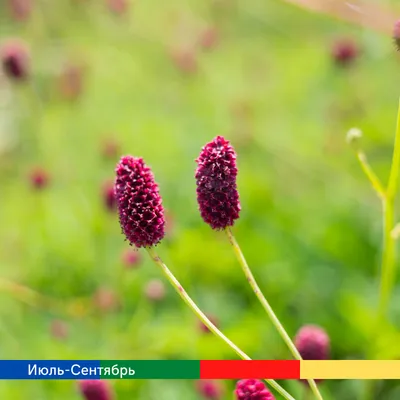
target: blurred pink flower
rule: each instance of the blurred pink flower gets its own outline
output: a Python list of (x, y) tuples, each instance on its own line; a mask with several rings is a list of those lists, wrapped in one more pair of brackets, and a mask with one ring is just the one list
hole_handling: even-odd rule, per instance
[(31, 0), (8, 0), (8, 6), (12, 16), (14, 19), (19, 21), (23, 21), (27, 20), (30, 16), (32, 12), (33, 5), (33, 1)]
[(114, 291), (108, 288), (104, 287), (100, 287), (94, 294), (93, 299), (95, 307), (101, 311), (105, 312), (109, 312), (114, 311), (119, 307), (119, 301)]
[(45, 188), (48, 184), (50, 179), (48, 173), (43, 168), (37, 167), (33, 169), (32, 169), (29, 175), (30, 182), (34, 189), (41, 189)]
[(79, 389), (82, 395), (85, 400), (113, 400), (114, 396), (108, 380), (98, 380), (82, 380), (78, 381)]
[(30, 73), (30, 58), (28, 49), (25, 43), (18, 39), (10, 39), (3, 43), (0, 50), (2, 66), (4, 73), (11, 79), (15, 81), (22, 81), (26, 80)]
[(138, 267), (140, 263), (141, 259), (141, 257), (139, 251), (131, 248), (130, 248), (123, 250), (122, 257), (122, 261), (124, 265), (128, 268)]
[(57, 339), (65, 339), (68, 335), (68, 326), (64, 321), (56, 319), (54, 319), (51, 323), (50, 327), (50, 331), (52, 336)]
[(197, 390), (201, 396), (205, 399), (213, 400), (217, 400), (222, 399), (222, 398), (224, 394), (224, 389), (221, 382), (216, 380), (198, 380), (200, 381), (196, 381), (196, 386)]
[(162, 301), (165, 296), (165, 286), (163, 282), (161, 280), (157, 279), (153, 279), (148, 282), (145, 288), (145, 294), (148, 299), (152, 301)]

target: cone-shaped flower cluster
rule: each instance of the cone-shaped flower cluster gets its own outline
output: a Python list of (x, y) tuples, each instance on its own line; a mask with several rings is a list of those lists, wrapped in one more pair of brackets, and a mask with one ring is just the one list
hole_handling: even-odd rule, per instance
[(397, 20), (394, 26), (393, 33), (393, 37), (397, 50), (400, 51), (400, 20)]
[(118, 207), (120, 224), (123, 232), (129, 242), (137, 247), (150, 247), (159, 243), (164, 236), (165, 232), (164, 230), (165, 224), (164, 211), (160, 195), (158, 186), (155, 182), (154, 177), (149, 167), (146, 166), (142, 158), (137, 158), (130, 156), (123, 156), (116, 168), (116, 175), (115, 190)]
[(3, 44), (1, 51), (1, 57), (2, 67), (5, 74), (11, 79), (18, 81), (25, 80), (29, 74), (29, 54), (27, 48), (24, 43), (16, 39), (12, 39)]
[(197, 185), (197, 198), (201, 215), (205, 222), (210, 225), (213, 229), (223, 229), (234, 224), (234, 221), (239, 218), (240, 205), (236, 182), (237, 173), (236, 160), (236, 154), (232, 146), (222, 136), (218, 136), (212, 141), (203, 147), (200, 155), (196, 161), (198, 165), (195, 176)]
[(275, 400), (274, 396), (271, 394), (262, 381), (255, 379), (245, 379), (237, 382), (235, 392), (235, 400)]
[(102, 380), (80, 380), (79, 383), (79, 388), (82, 395), (85, 400), (113, 400), (114, 398), (112, 391), (109, 385), (108, 381)]
[(320, 327), (313, 325), (304, 325), (298, 332), (295, 338), (295, 345), (304, 360), (324, 360), (329, 358), (330, 346), (330, 342), (329, 337), (325, 331)]

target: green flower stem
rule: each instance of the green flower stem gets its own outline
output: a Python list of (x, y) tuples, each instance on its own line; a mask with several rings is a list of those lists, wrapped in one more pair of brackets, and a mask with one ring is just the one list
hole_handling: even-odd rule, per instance
[[(273, 324), (293, 355), (298, 360), (302, 360), (302, 358), (296, 347), (280, 322), (269, 303), (264, 296), (259, 287), (253, 275), (241, 250), (230, 228), (228, 226), (225, 231), (232, 246), (244, 273), (250, 285), (261, 304), (267, 313)], [(323, 399), (314, 380), (309, 379), (308, 382), (312, 391), (317, 399), (321, 400)]]
[(356, 156), (358, 160), (363, 171), (372, 185), (377, 194), (379, 198), (384, 199), (386, 196), (385, 190), (379, 179), (376, 175), (373, 170), (369, 164), (366, 156), (364, 152), (360, 150), (356, 150)]
[(395, 201), (398, 187), (400, 160), (400, 102), (399, 104), (395, 141), (392, 162), (386, 194), (382, 201), (384, 230), (383, 247), (379, 304), (379, 318), (384, 318), (387, 311), (395, 280), (395, 268), (396, 252), (395, 239), (392, 234), (394, 227), (394, 213)]
[[(241, 358), (245, 360), (251, 360), (251, 358), (238, 347), (223, 334), (207, 317), (199, 308), (187, 293), (173, 274), (157, 254), (154, 248), (148, 248), (147, 250), (151, 258), (160, 268), (167, 279), (174, 288), (181, 298), (196, 315), (207, 327), (210, 331), (224, 342)], [(283, 389), (275, 380), (265, 379), (265, 381), (286, 399), (289, 400), (295, 400), (292, 396)]]

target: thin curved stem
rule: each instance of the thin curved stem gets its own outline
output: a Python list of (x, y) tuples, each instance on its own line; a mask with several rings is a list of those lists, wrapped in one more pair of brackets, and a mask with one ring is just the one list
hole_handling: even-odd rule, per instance
[(395, 239), (391, 233), (394, 227), (395, 213), (394, 211), (396, 195), (398, 190), (400, 162), (400, 102), (397, 120), (396, 135), (391, 168), (389, 178), (386, 195), (382, 202), (384, 231), (383, 248), (381, 276), (379, 303), (379, 320), (384, 317), (388, 309), (391, 294), (395, 280), (395, 270), (396, 250)]
[(379, 179), (376, 175), (373, 170), (369, 164), (366, 156), (364, 152), (360, 150), (356, 150), (356, 156), (358, 160), (363, 171), (367, 177), (377, 194), (379, 198), (384, 199), (386, 196), (385, 190)]
[[(154, 248), (148, 248), (147, 250), (151, 258), (160, 268), (167, 279), (182, 299), (211, 332), (224, 342), (241, 358), (245, 360), (251, 360), (251, 358), (245, 353), (221, 332), (207, 317), (199, 308), (187, 293), (179, 282), (157, 254)], [(283, 389), (276, 381), (269, 379), (264, 380), (286, 399), (289, 400), (295, 400), (292, 396)]]
[[(253, 291), (268, 315), (273, 324), (293, 355), (298, 360), (302, 360), (302, 358), (296, 347), (289, 336), (260, 289), (253, 275), (241, 250), (230, 228), (228, 226), (225, 231), (232, 246), (244, 273)], [(324, 400), (323, 399), (314, 380), (308, 379), (308, 383), (316, 398), (320, 400)]]

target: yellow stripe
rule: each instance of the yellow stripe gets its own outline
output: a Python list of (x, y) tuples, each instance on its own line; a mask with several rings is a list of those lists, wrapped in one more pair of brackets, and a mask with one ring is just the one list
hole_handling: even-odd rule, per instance
[(400, 360), (391, 361), (383, 360), (329, 360), (317, 361), (305, 360), (300, 362), (300, 375), (301, 379), (400, 379)]

